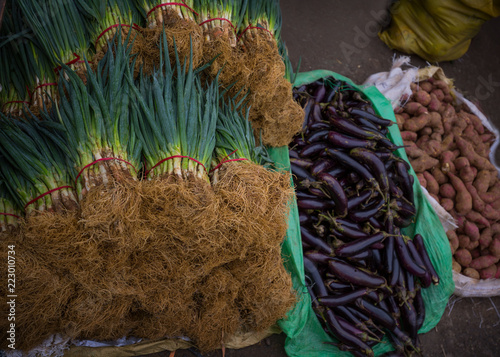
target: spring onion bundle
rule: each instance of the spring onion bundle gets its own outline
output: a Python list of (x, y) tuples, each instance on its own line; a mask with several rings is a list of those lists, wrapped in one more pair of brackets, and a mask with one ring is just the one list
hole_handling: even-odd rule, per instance
[[(20, 210), (15, 206), (14, 199), (10, 193), (4, 180), (0, 178), (0, 232), (3, 232), (15, 227), (18, 225), (18, 221), (21, 215)], [(5, 164), (2, 159), (0, 162), (1, 166)], [(0, 171), (0, 177), (2, 174)]]
[(69, 144), (78, 172), (78, 181), (77, 190), (80, 198), (87, 192), (96, 186), (113, 187), (115, 182), (131, 180), (136, 180), (137, 171), (140, 167), (140, 154), (141, 146), (136, 140), (133, 128), (130, 124), (129, 105), (131, 99), (129, 86), (125, 78), (125, 72), (129, 65), (131, 47), (118, 41), (112, 44), (112, 51), (107, 51), (94, 73), (86, 61), (87, 72), (85, 85), (82, 79), (66, 65), (62, 65), (66, 76), (61, 76), (59, 82), (59, 91), (62, 99), (58, 108), (58, 114), (67, 132)]
[(67, 151), (60, 125), (52, 121), (41, 121), (31, 116), (24, 120), (16, 120), (8, 118), (2, 115), (0, 123), (1, 127), (0, 136), (2, 155), (9, 165), (2, 165), (3, 175), (8, 179), (7, 183), (12, 185), (10, 191), (15, 193), (18, 205), (25, 209), (27, 216), (36, 211), (60, 212), (77, 208), (78, 204), (71, 188), (73, 173), (65, 153)]
[(143, 14), (147, 20), (149, 28), (158, 27), (162, 28), (162, 25), (167, 24), (172, 21), (175, 21), (176, 18), (194, 22), (196, 22), (195, 15), (192, 9), (193, 7), (193, 0), (182, 1), (183, 5), (179, 2), (168, 2), (166, 3), (161, 0), (136, 0), (137, 7), (142, 10)]
[(113, 39), (118, 28), (121, 26), (123, 39), (130, 29), (140, 30), (139, 26), (143, 21), (143, 17), (132, 0), (109, 0), (105, 1), (99, 0), (78, 0), (77, 3), (82, 10), (82, 13), (85, 14), (84, 19), (90, 41), (95, 47), (96, 53), (106, 48), (106, 42)]
[(257, 0), (247, 2), (247, 7), (241, 20), (237, 23), (238, 29), (244, 39), (247, 38), (251, 38), (262, 32), (266, 32), (272, 36), (278, 41), (281, 35), (281, 13), (278, 0)]
[(0, 34), (1, 38), (0, 43), (0, 57), (2, 65), (0, 71), (0, 83), (2, 87), (0, 94), (0, 100), (1, 110), (6, 113), (10, 113), (16, 115), (22, 115), (22, 109), (25, 105), (29, 106), (32, 101), (36, 100), (35, 93), (35, 89), (38, 85), (38, 79), (43, 77), (46, 73), (55, 76), (52, 70), (49, 59), (41, 49), (40, 44), (33, 34), (32, 30), (29, 28), (23, 19), (20, 8), (17, 2), (12, 2), (6, 7)]

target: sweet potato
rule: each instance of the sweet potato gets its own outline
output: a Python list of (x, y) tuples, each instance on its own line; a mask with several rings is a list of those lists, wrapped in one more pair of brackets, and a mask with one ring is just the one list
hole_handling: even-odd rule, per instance
[(424, 150), (427, 145), (428, 141), (430, 140), (430, 136), (428, 135), (422, 135), (421, 137), (420, 135), (416, 143), (417, 147), (418, 147), (425, 151), (426, 150)]
[(473, 222), (467, 221), (466, 220), (464, 227), (464, 233), (469, 237), (471, 241), (475, 241), (479, 240), (480, 236), (480, 232), (478, 227)]
[(443, 97), (443, 102), (450, 103), (454, 102), (453, 101), (453, 96), (450, 94), (445, 94), (444, 99)]
[(480, 248), (483, 249), (488, 248), (492, 242), (493, 239), (491, 229), (490, 227), (485, 227), (487, 228), (482, 229), (480, 233), (479, 244), (480, 242)]
[(425, 171), (424, 170), (423, 175), (426, 181), (427, 185), (426, 187), (429, 193), (437, 195), (439, 192), (439, 185), (432, 175), (427, 171)]
[(459, 247), (462, 248), (466, 249), (470, 244), (471, 241), (469, 237), (465, 235), (461, 234), (459, 236), (458, 234)]
[(485, 227), (489, 227), (491, 226), (488, 219), (484, 217), (481, 213), (480, 213), (476, 211), (472, 210), (466, 214), (466, 218), (471, 221), (475, 223), (478, 225)]
[(474, 179), (476, 176), (476, 172), (473, 167), (469, 166), (465, 167), (461, 168), (463, 169), (458, 170), (460, 178), (466, 183), (472, 183)]
[(490, 145), (491, 145), (492, 142), (494, 142), (495, 138), (494, 134), (490, 133), (486, 133), (481, 135), (481, 140), (482, 138), (483, 143)]
[(451, 151), (446, 151), (441, 153), (440, 157), (441, 169), (442, 172), (445, 173), (451, 172), (453, 174), (457, 173), (454, 164), (455, 154)]
[(428, 126), (432, 128), (434, 133), (444, 134), (444, 129), (442, 120), (441, 115), (437, 112), (431, 112), (429, 113), (430, 119), (428, 125)]
[(448, 235), (448, 231), (447, 234), (450, 245), (450, 247), (453, 255), (456, 252), (459, 247), (459, 241), (457, 236), (453, 231), (453, 235)]
[(424, 156), (428, 156), (424, 151), (417, 147), (417, 145), (413, 142), (407, 141), (403, 141), (403, 142), (405, 146), (405, 150), (409, 158), (415, 159)]
[(465, 186), (471, 196), (472, 200), (473, 209), (478, 212), (483, 212), (485, 208), (485, 203), (481, 199), (477, 192), (477, 191), (471, 182), (467, 182), (464, 178)]
[(484, 269), (498, 262), (500, 258), (496, 257), (492, 255), (484, 255), (486, 256), (481, 256), (472, 260), (469, 265), (472, 268), (477, 270), (482, 269)]
[(455, 137), (455, 141), (457, 146), (460, 151), (462, 156), (468, 158), (469, 162), (477, 168), (480, 169), (492, 170), (496, 170), (496, 169), (489, 160), (484, 157), (479, 156), (474, 150), (473, 145), (460, 137)]
[(467, 113), (470, 120), (475, 129), (479, 135), (481, 135), (485, 133), (485, 128), (479, 117), (471, 113)]
[(436, 98), (440, 101), (442, 101), (443, 100), (445, 95), (444, 94), (442, 90), (440, 89), (433, 89), (431, 92), (431, 94), (434, 94)]
[(476, 189), (478, 193), (482, 193), (487, 192), (491, 178), (489, 170), (479, 170), (477, 174), (475, 181), (474, 179), (474, 184), (473, 184)]
[(489, 252), (494, 256), (500, 258), (500, 238), (497, 234), (494, 239), (492, 239), (490, 244), (488, 247)]
[(443, 138), (442, 145), (442, 149), (441, 147), (442, 152), (453, 150), (455, 146), (454, 141), (454, 137), (453, 133), (447, 133)]
[(456, 211), (460, 214), (465, 215), (472, 210), (472, 198), (470, 194), (467, 190), (462, 180), (461, 180), (451, 172), (447, 173), (451, 183), (456, 191), (455, 206)]
[(492, 233), (493, 235), (500, 234), (500, 223), (493, 223), (491, 226)]
[(460, 170), (465, 167), (470, 167), (470, 164), (467, 158), (462, 156), (459, 157), (454, 160), (454, 163), (456, 170)]
[(481, 256), (481, 254), (479, 248), (477, 247), (476, 249), (472, 248), (473, 249), (470, 249), (471, 254), (473, 258), (474, 259), (475, 259)]
[(484, 269), (482, 269), (479, 271), (481, 280), (482, 279), (494, 279), (497, 271), (497, 268), (495, 264), (492, 264), (492, 265)]
[(430, 139), (438, 141), (441, 145), (442, 142), (442, 134), (437, 132), (433, 132), (430, 136)]
[(416, 132), (406, 131), (401, 131), (401, 136), (403, 140), (407, 140), (409, 141), (416, 142), (418, 137), (417, 133)]
[(447, 198), (451, 198), (449, 199), (455, 198), (456, 194), (456, 190), (454, 188), (450, 183), (448, 183), (441, 185), (439, 188), (439, 193), (442, 197)]
[(427, 91), (425, 92), (430, 93), (433, 89), (433, 85), (427, 81), (422, 81), (418, 83), (418, 85), (420, 88), (422, 90)]
[(491, 204), (495, 202), (500, 200), (500, 194), (499, 194), (492, 192), (482, 192), (484, 193), (479, 193), (480, 198), (482, 199), (484, 203), (489, 204)]
[(431, 171), (431, 172), (433, 176), (440, 185), (441, 185), (448, 182), (448, 177), (442, 172), (440, 168), (436, 166)]
[(452, 261), (452, 270), (458, 273), (460, 273), (462, 269), (462, 268), (458, 262), (456, 262), (453, 258)]
[(418, 178), (419, 182), (422, 187), (427, 188), (427, 182), (423, 174), (421, 173), (419, 173), (415, 174), (417, 175), (417, 180)]
[(438, 165), (439, 164), (439, 160), (433, 158), (426, 154), (419, 157), (412, 161), (411, 162), (412, 167), (414, 168), (415, 172), (420, 173), (424, 171), (429, 170)]
[(436, 87), (442, 90), (445, 95), (449, 94), (450, 93), (450, 89), (449, 86), (446, 81), (442, 80), (435, 80), (433, 84), (436, 89)]
[(472, 257), (470, 252), (466, 249), (462, 248), (456, 251), (454, 255), (455, 260), (463, 267), (468, 267), (472, 261)]
[(429, 126), (427, 126), (418, 131), (418, 135), (419, 137), (426, 136), (426, 135), (429, 136), (429, 138), (433, 131), (431, 127)]
[(489, 220), (498, 221), (500, 220), (500, 211), (496, 209), (494, 209), (491, 205), (487, 204), (486, 203), (483, 212), (482, 210), (482, 215)]
[(416, 114), (420, 107), (422, 107), (422, 105), (420, 103), (416, 102), (407, 102), (404, 107), (404, 111), (410, 115), (411, 116)]
[(441, 198), (440, 203), (440, 204), (445, 210), (449, 212), (450, 211), (454, 208), (454, 202), (452, 199), (448, 198)]
[(472, 268), (467, 268), (462, 271), (462, 274), (470, 278), (476, 279), (480, 279), (480, 275), (478, 271)]
[(405, 120), (403, 116), (400, 114), (396, 112), (396, 108), (395, 110), (395, 116), (398, 127), (400, 131), (403, 130)]
[[(499, 174), (497, 170), (493, 171), (490, 171), (490, 182), (489, 187), (492, 187), (496, 185), (499, 181)], [(500, 185), (498, 186), (499, 190), (498, 190), (500, 194)]]
[(441, 103), (439, 99), (433, 94), (431, 94), (431, 100), (427, 106), (427, 110), (428, 109), (430, 113), (433, 112), (439, 112), (439, 111), (441, 107)]
[[(477, 239), (476, 241), (470, 240), (469, 244), (464, 248), (470, 251), (471, 251), (471, 255), (474, 250), (478, 250), (475, 248), (479, 248), (479, 242)], [(473, 257), (474, 258), (475, 258), (474, 254)]]
[(424, 113), (414, 117), (410, 118), (410, 119), (405, 121), (404, 124), (404, 130), (409, 131), (417, 132), (425, 127), (429, 123), (430, 117), (428, 113)]

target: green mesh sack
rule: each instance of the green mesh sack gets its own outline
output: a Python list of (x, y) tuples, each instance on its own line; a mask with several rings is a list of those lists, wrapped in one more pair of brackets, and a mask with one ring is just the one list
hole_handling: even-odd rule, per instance
[[(311, 306), (311, 300), (305, 284), (299, 220), (296, 202), (292, 202), (287, 236), (282, 248), (282, 254), (285, 260), (285, 266), (292, 275), (294, 287), (299, 292), (299, 300), (295, 307), (289, 312), (287, 318), (279, 321), (280, 328), (287, 334), (285, 349), (289, 356), (323, 357), (328, 355), (349, 356), (349, 352), (343, 352), (334, 347), (323, 342), (336, 342), (325, 333)], [(440, 284), (422, 290), (426, 308), (426, 315), (424, 324), (418, 333), (424, 333), (432, 329), (441, 319), (449, 298), (454, 291), (451, 252), (446, 234), (435, 212), (424, 196), (415, 173), (412, 169), (411, 173), (415, 178), (414, 182), (415, 202), (417, 214), (415, 223), (403, 230), (404, 234), (411, 236), (419, 232), (424, 238), (429, 255), (440, 277)], [(294, 85), (299, 86), (313, 82), (321, 78), (331, 77), (348, 82), (365, 95), (372, 103), (378, 114), (395, 122), (395, 118), (391, 104), (374, 86), (366, 88), (354, 85), (349, 79), (330, 71), (320, 70), (299, 74)], [(290, 170), (290, 165), (287, 147), (269, 149), (272, 158), (278, 166)], [(397, 145), (404, 145), (397, 125), (389, 127), (389, 138)], [(373, 350), (377, 356), (393, 349), (386, 337), (383, 343), (379, 343)], [(399, 150), (394, 154), (409, 161), (403, 148)]]
[(487, 20), (500, 15), (500, 0), (423, 0), (419, 1), (407, 0), (402, 0), (393, 3), (390, 9), (392, 15), (391, 22), (388, 27), (379, 33), (380, 39), (389, 47), (408, 54), (415, 54), (428, 61), (449, 61), (457, 59), (464, 55), (470, 46), (471, 40), (480, 31), (481, 27)]

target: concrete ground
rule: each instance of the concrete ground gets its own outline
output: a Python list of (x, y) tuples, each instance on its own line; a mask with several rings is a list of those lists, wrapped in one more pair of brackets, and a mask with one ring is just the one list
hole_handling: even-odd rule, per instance
[[(281, 0), (283, 22), (282, 35), (287, 45), (292, 62), (296, 65), (300, 57), (303, 61), (299, 71), (308, 71), (316, 69), (329, 69), (350, 78), (356, 83), (361, 83), (371, 74), (390, 69), (394, 53), (377, 36), (377, 21), (385, 8), (388, 0), (352, 0), (348, 1), (332, 0)], [(469, 298), (459, 299), (453, 296), (441, 321), (433, 330), (421, 336), (423, 355), (430, 357), (489, 357), (500, 356), (500, 297), (488, 298)], [(468, 98), (474, 101), (479, 100), (481, 108), (495, 126), (500, 127), (499, 103), (500, 99), (500, 17), (486, 23), (473, 41), (468, 52), (461, 59), (451, 62), (439, 63), (447, 76), (453, 78), (458, 89)], [(285, 336), (282, 334), (273, 336), (254, 346), (239, 350), (227, 350), (225, 355), (235, 357), (286, 356), (284, 349)], [(193, 352), (185, 350), (174, 353), (176, 357), (200, 356)], [(426, 66), (425, 61), (413, 56), (411, 63), (416, 66)], [(204, 356), (209, 357), (222, 356), (221, 350)], [(153, 355), (157, 357), (169, 356), (168, 352)], [(500, 163), (500, 151), (496, 157)]]

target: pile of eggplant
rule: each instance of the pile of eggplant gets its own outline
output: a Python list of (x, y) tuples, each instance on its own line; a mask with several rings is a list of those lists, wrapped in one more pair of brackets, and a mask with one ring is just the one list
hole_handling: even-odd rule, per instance
[(416, 212), (414, 204), (413, 177), (408, 171), (410, 167), (407, 162), (392, 153), (399, 148), (387, 138), (388, 128), (393, 122), (376, 115), (371, 103), (363, 98), (362, 94), (346, 82), (328, 78), (294, 89), (294, 98), (304, 107), (306, 115), (302, 132), (295, 137), (289, 148), (290, 158), (299, 212), (306, 279), (314, 310), (326, 332), (340, 342), (335, 344), (341, 351), (348, 351), (357, 356), (373, 356), (372, 347), (388, 336), (395, 349), (390, 355), (401, 356), (420, 354), (418, 331), (424, 322), (425, 310), (421, 289), (439, 283), (439, 278), (428, 256), (422, 237), (418, 234), (411, 238), (402, 234), (401, 229), (413, 223)]

